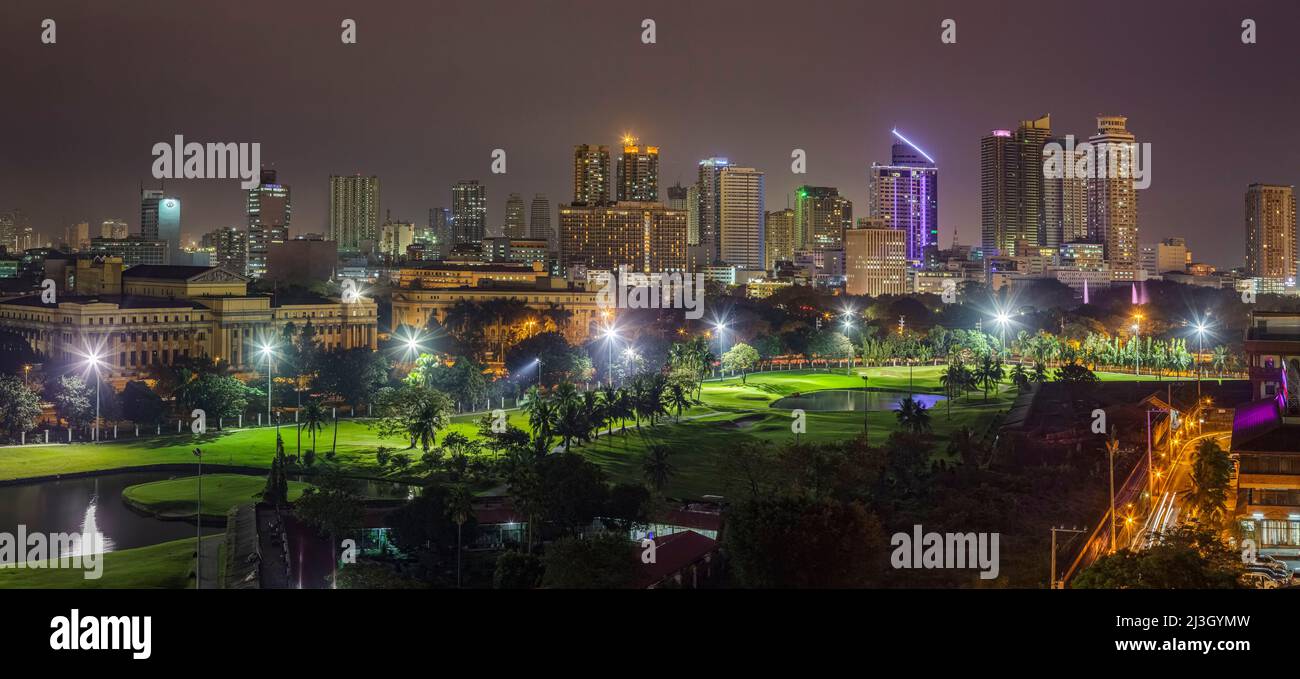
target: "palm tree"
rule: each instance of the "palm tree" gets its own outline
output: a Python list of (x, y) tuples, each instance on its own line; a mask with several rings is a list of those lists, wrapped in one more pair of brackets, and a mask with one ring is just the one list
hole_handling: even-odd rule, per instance
[(463, 524), (473, 515), (473, 494), (464, 483), (458, 483), (451, 486), (446, 497), (447, 509), (449, 518), (457, 524), (457, 587), (461, 588), (461, 572), (462, 534)]
[(694, 403), (690, 396), (688, 391), (683, 385), (678, 382), (674, 382), (668, 385), (667, 400), (667, 406), (676, 410), (676, 418), (679, 423), (683, 409), (688, 408)]
[(299, 429), (306, 429), (310, 434), (312, 441), (312, 449), (314, 453), (316, 449), (316, 438), (317, 432), (323, 429), (326, 421), (326, 416), (319, 401), (313, 400), (306, 405), (301, 412), (300, 418), (301, 420)]
[(910, 430), (917, 435), (930, 430), (930, 416), (926, 406), (909, 396), (900, 401), (899, 407), (896, 411), (897, 420), (902, 427)]
[(437, 433), (448, 424), (451, 407), (450, 398), (438, 391), (430, 390), (414, 405), (414, 411), (407, 416), (407, 432), (410, 442), (408, 449), (413, 448), (418, 442), (426, 455), (435, 442)]
[(1212, 364), (1216, 372), (1216, 376), (1221, 377), (1230, 361), (1228, 350), (1226, 346), (1222, 345), (1218, 345), (1212, 351)]
[(601, 400), (602, 402), (601, 407), (604, 419), (608, 426), (607, 435), (612, 435), (612, 426), (614, 421), (619, 415), (619, 390), (611, 385), (607, 385), (600, 390)]
[(1017, 389), (1021, 391), (1027, 389), (1030, 383), (1030, 376), (1022, 364), (1017, 364), (1013, 369), (1010, 376)]
[(662, 494), (663, 490), (666, 486), (669, 478), (675, 470), (668, 460), (672, 451), (666, 446), (659, 444), (653, 444), (648, 447), (644, 455), (642, 469), (647, 483), (657, 492)]
[(1033, 382), (1038, 383), (1043, 383), (1047, 382), (1049, 378), (1046, 367), (1042, 362), (1036, 362), (1033, 369), (1032, 378)]
[(1213, 439), (1204, 439), (1198, 446), (1193, 456), (1191, 475), (1193, 488), (1189, 495), (1190, 502), (1207, 523), (1218, 526), (1226, 516), (1226, 504), (1234, 463)]
[(534, 436), (534, 442), (540, 454), (548, 453), (558, 417), (557, 409), (551, 399), (543, 397), (539, 389), (534, 386), (528, 390), (524, 409), (529, 417), (529, 424)]
[(944, 369), (940, 376), (940, 382), (944, 389), (947, 403), (947, 416), (949, 420), (951, 416), (951, 402), (955, 397), (963, 382), (962, 372), (964, 368), (959, 360)]

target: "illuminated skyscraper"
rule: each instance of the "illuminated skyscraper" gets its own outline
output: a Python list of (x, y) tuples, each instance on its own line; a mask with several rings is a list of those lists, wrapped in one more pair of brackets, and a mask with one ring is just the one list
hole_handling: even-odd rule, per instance
[[(1134, 280), (1137, 276), (1139, 254), (1138, 193), (1129, 167), (1124, 170), (1127, 176), (1118, 176), (1102, 169), (1100, 162), (1093, 170), (1097, 176), (1086, 179), (1088, 210), (1088, 225), (1091, 240), (1104, 245), (1105, 255), (1114, 280)], [(1113, 149), (1120, 145), (1136, 146), (1135, 136), (1126, 129), (1126, 116), (1103, 116), (1097, 118), (1098, 132), (1088, 140), (1095, 150), (1101, 147)]]
[(453, 246), (468, 243), (481, 243), (486, 234), (487, 208), (486, 188), (476, 180), (463, 180), (452, 186)]
[(765, 218), (766, 237), (765, 269), (771, 270), (777, 261), (794, 261), (794, 252), (798, 249), (795, 238), (795, 209), (786, 208), (778, 211), (768, 212)]
[(248, 230), (232, 227), (215, 229), (203, 235), (200, 242), (202, 248), (212, 248), (215, 252), (213, 264), (234, 273), (242, 274), (247, 270), (248, 248)]
[(995, 130), (981, 140), (981, 222), (982, 244), (986, 252), (1011, 255), (1018, 240), (1031, 247), (1040, 245), (1040, 239), (1048, 240), (1044, 201), (1043, 147), (1051, 135), (1049, 114), (1036, 119), (1023, 121), (1015, 131)]
[(552, 228), (550, 211), (551, 207), (549, 199), (543, 194), (536, 194), (530, 204), (530, 217), (528, 237), (535, 240), (546, 240), (549, 248), (555, 248), (555, 235)]
[(841, 196), (835, 187), (800, 186), (795, 190), (794, 229), (795, 249), (834, 250), (843, 249), (843, 233), (853, 225), (852, 202)]
[(1297, 269), (1296, 203), (1293, 186), (1255, 183), (1249, 186), (1246, 194), (1245, 209), (1246, 270), (1251, 276), (1281, 280), (1294, 279)]
[(574, 157), (574, 205), (604, 205), (609, 203), (609, 172), (610, 160), (608, 147), (604, 145), (592, 145), (585, 144), (575, 146)]
[(449, 254), (453, 237), (453, 221), (450, 209), (442, 207), (430, 208), (428, 230), (434, 246), (433, 250), (438, 258), (444, 258)]
[(261, 185), (248, 191), (247, 206), (247, 276), (260, 279), (266, 275), (269, 249), (271, 245), (284, 243), (289, 237), (291, 210), (290, 187), (277, 183), (276, 170), (261, 170)]
[(329, 240), (337, 241), (339, 251), (360, 250), (364, 244), (372, 248), (378, 237), (380, 200), (380, 184), (378, 176), (331, 176)]
[(659, 148), (654, 146), (640, 146), (637, 139), (627, 135), (623, 140), (623, 150), (618, 163), (616, 201), (658, 202), (658, 186)]
[[(1084, 241), (1088, 238), (1087, 221), (1087, 200), (1086, 183), (1083, 178), (1074, 176), (1072, 172), (1058, 177), (1044, 176), (1043, 188), (1044, 231), (1040, 236), (1040, 244), (1049, 247), (1058, 247), (1067, 243)], [(1064, 159), (1064, 163), (1075, 165), (1082, 154), (1078, 150)], [(1066, 139), (1056, 138), (1049, 140), (1061, 146), (1064, 154), (1068, 148)]]
[(180, 240), (181, 218), (181, 203), (178, 198), (166, 196), (162, 189), (141, 189), (141, 236), (143, 240), (165, 241), (167, 245), (164, 263), (181, 262), (181, 244)]
[(865, 295), (876, 296), (888, 294), (899, 295), (908, 294), (908, 264), (906, 234), (903, 230), (892, 228), (853, 228), (845, 231), (845, 293), (852, 295)]
[(720, 240), (721, 229), (720, 225), (721, 205), (720, 179), (722, 171), (730, 166), (727, 158), (708, 158), (699, 162), (698, 179), (696, 184), (698, 196), (698, 244), (703, 247), (705, 264), (710, 264), (721, 257)]
[(507, 199), (505, 207), (505, 219), (503, 231), (503, 235), (507, 238), (521, 239), (527, 235), (527, 226), (523, 199), (519, 193), (510, 193)]
[(561, 207), (558, 212), (560, 265), (565, 268), (572, 266), (583, 266), (590, 270), (612, 271), (623, 265), (632, 271), (651, 273), (682, 272), (687, 267), (686, 235), (686, 213), (679, 210), (669, 210), (659, 203), (625, 201), (614, 205), (597, 206), (575, 205)]
[(719, 174), (719, 226), (721, 259), (727, 264), (751, 271), (764, 270), (766, 240), (765, 229), (764, 174), (754, 168), (724, 167)]
[(895, 140), (891, 148), (891, 162), (886, 165), (873, 163), (870, 176), (870, 195), (869, 214), (872, 218), (882, 220), (887, 227), (904, 231), (907, 259), (916, 263), (932, 263), (936, 255), (938, 238), (938, 170), (933, 158), (893, 129)]

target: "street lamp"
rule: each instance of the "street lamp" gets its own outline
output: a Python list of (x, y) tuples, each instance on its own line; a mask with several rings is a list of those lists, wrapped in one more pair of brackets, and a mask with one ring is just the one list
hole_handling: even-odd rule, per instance
[(725, 344), (724, 335), (727, 328), (725, 321), (715, 322), (715, 328), (718, 332), (719, 346), (719, 357), (725, 353)]
[(538, 373), (537, 384), (539, 391), (542, 389), (542, 368), (543, 364), (541, 358), (539, 357), (535, 359), (538, 369)]
[(95, 417), (93, 429), (92, 440), (97, 443), (100, 438), (100, 431), (99, 427), (100, 415), (101, 366), (105, 363), (100, 353), (100, 349), (97, 346), (86, 353), (86, 361), (88, 369), (93, 370), (96, 376), (95, 387), (96, 395), (95, 404)]
[(617, 328), (612, 325), (607, 325), (602, 333), (607, 346), (607, 376), (609, 384), (612, 388), (613, 384), (612, 361), (614, 343), (619, 339)]
[(272, 421), (272, 387), (273, 361), (275, 350), (274, 344), (267, 342), (262, 342), (259, 348), (259, 352), (267, 364), (267, 424), (270, 425)]
[(1203, 321), (1198, 321), (1194, 327), (1198, 340), (1198, 350), (1196, 358), (1197, 382), (1197, 393), (1199, 402), (1201, 395), (1202, 366), (1200, 362), (1203, 351), (1203, 339), (1205, 334), (1208, 329), (1208, 325)]
[(1133, 333), (1134, 342), (1135, 368), (1135, 376), (1140, 374), (1140, 321), (1143, 319), (1141, 313), (1134, 316), (1130, 329)]
[(1004, 311), (998, 311), (994, 319), (1000, 328), (1000, 349), (1004, 351), (1006, 350), (1006, 343), (1005, 339), (1007, 326), (1011, 321), (1011, 316)]

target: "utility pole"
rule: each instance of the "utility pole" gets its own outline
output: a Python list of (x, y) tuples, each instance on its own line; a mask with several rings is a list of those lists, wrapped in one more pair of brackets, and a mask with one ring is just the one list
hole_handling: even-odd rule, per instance
[(1110, 510), (1110, 553), (1114, 553), (1116, 546), (1116, 524), (1117, 516), (1115, 502), (1114, 471), (1114, 461), (1118, 446), (1118, 441), (1115, 435), (1115, 429), (1112, 427), (1110, 439), (1106, 442), (1109, 461)]
[(202, 451), (198, 448), (194, 448), (193, 453), (198, 459), (198, 499), (196, 505), (196, 566), (195, 570), (196, 580), (196, 589), (201, 589), (201, 575), (202, 553), (201, 548), (202, 530), (202, 526), (201, 522), (202, 518), (201, 508), (202, 488)]
[(1068, 529), (1063, 527), (1051, 527), (1051, 569), (1049, 581), (1049, 589), (1056, 589), (1063, 588), (1064, 583), (1057, 580), (1057, 568), (1056, 564), (1057, 554), (1057, 533), (1062, 532), (1076, 534), (1085, 532), (1085, 529), (1073, 528)]

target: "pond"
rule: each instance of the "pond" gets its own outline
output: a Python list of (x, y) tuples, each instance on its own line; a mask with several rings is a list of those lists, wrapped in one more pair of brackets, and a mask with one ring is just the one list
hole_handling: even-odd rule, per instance
[[(892, 411), (898, 409), (900, 402), (910, 395), (906, 392), (872, 391), (846, 389), (844, 390), (825, 390), (787, 396), (777, 400), (770, 404), (772, 408), (793, 410), (798, 409), (815, 412)], [(919, 393), (913, 393), (912, 398), (929, 409), (946, 398), (942, 395)]]
[[(27, 533), (85, 533), (97, 531), (103, 536), (103, 551), (115, 551), (135, 548), (196, 536), (196, 527), (190, 521), (165, 521), (133, 511), (122, 500), (122, 491), (129, 486), (193, 475), (166, 471), (137, 471), (102, 474), (86, 477), (41, 481), (0, 487), (0, 532), (17, 534), (19, 524), (24, 525)], [(404, 484), (380, 481), (357, 481), (356, 490), (367, 497), (408, 498), (414, 490)], [(204, 525), (204, 535), (219, 533), (222, 528)]]

